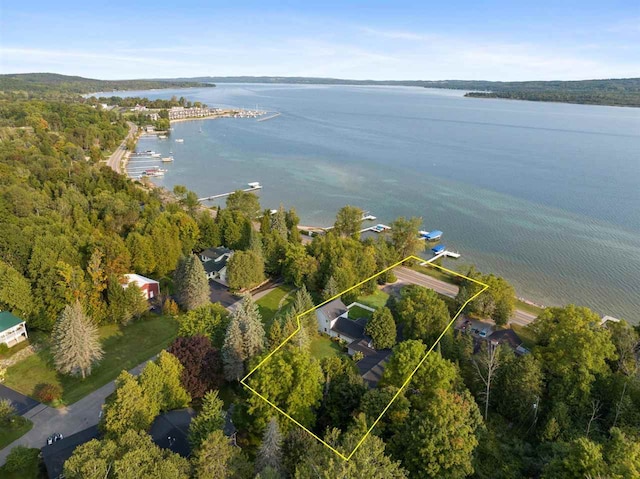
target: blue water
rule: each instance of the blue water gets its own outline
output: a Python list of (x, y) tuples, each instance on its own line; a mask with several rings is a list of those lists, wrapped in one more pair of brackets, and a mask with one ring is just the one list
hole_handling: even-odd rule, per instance
[[(254, 119), (201, 120), (174, 124), (171, 140), (144, 139), (138, 148), (153, 149), (176, 157), (161, 185), (185, 184), (202, 196), (240, 189), (249, 181), (259, 181), (265, 186), (260, 194), (263, 207), (294, 206), (306, 225), (330, 225), (338, 207), (352, 203), (375, 214), (382, 223), (401, 215), (423, 217), (424, 228), (444, 230), (443, 243), (462, 253), (462, 259), (447, 264), (461, 269), (473, 262), (483, 271), (501, 274), (514, 284), (519, 295), (546, 305), (573, 303), (589, 306), (598, 312), (640, 321), (640, 109), (464, 98), (461, 92), (397, 87), (373, 87), (222, 84), (211, 89), (129, 92), (154, 98), (176, 95), (214, 105), (256, 108), (282, 112), (280, 117), (259, 123)], [(174, 143), (174, 138), (184, 138), (184, 144)]]

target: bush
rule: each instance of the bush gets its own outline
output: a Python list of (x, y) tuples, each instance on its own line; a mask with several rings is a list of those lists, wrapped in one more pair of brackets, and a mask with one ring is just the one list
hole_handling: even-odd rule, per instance
[(165, 315), (173, 317), (177, 316), (179, 313), (179, 308), (177, 304), (173, 299), (167, 298), (164, 302), (162, 306), (162, 311)]
[(39, 449), (34, 449), (21, 446), (15, 446), (8, 455), (3, 469), (8, 472), (18, 472), (27, 470), (32, 462), (37, 460), (39, 453)]
[(62, 395), (62, 390), (60, 386), (53, 384), (43, 383), (45, 384), (38, 384), (35, 389), (35, 394), (36, 398), (41, 402), (52, 402), (60, 399)]
[(1, 344), (0, 345), (0, 355), (6, 355), (9, 351), (9, 347), (4, 343), (3, 343)]
[(0, 399), (0, 424), (6, 425), (10, 423), (12, 418), (16, 415), (16, 411), (12, 404), (10, 400), (6, 399)]

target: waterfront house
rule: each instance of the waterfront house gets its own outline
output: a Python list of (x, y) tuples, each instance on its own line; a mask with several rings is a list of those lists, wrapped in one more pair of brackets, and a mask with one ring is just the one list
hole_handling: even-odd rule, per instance
[(371, 338), (364, 333), (368, 318), (349, 318), (349, 310), (355, 306), (370, 311), (374, 311), (374, 309), (359, 303), (353, 303), (347, 306), (338, 298), (316, 309), (316, 314), (319, 331), (346, 342), (348, 355), (352, 356), (358, 352), (364, 357), (356, 364), (360, 374), (370, 388), (375, 387), (380, 379), (386, 362), (392, 350), (376, 350), (373, 346)]
[(26, 322), (7, 311), (0, 311), (0, 344), (4, 344), (8, 347), (11, 347), (27, 339)]
[(149, 300), (159, 295), (159, 282), (149, 278), (136, 274), (125, 274), (124, 277), (126, 282), (121, 286), (126, 289), (130, 283), (134, 283), (141, 289), (144, 295), (145, 299)]
[(218, 247), (216, 248), (208, 248), (201, 252), (199, 256), (204, 268), (207, 279), (213, 280), (226, 286), (228, 286), (226, 273), (228, 260), (233, 256), (233, 251), (224, 247)]

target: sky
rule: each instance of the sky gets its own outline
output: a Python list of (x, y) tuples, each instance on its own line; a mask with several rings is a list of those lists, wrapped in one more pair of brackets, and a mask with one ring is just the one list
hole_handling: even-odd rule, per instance
[(0, 73), (49, 72), (105, 79), (158, 78), (209, 76), (305, 76), (384, 80), (433, 80), (454, 79), (518, 81), (640, 77), (640, 0), (470, 1), (375, 1), (321, 1), (182, 1), (112, 0), (93, 6), (91, 1), (0, 1)]

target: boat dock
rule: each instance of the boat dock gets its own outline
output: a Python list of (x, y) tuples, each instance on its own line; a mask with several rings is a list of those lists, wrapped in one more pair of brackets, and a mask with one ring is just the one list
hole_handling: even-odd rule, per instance
[(377, 224), (377, 225), (360, 230), (360, 233), (363, 233), (367, 231), (371, 231), (377, 233), (381, 233), (387, 231), (391, 229), (391, 227), (383, 224)]
[[(216, 199), (226, 197), (236, 192), (234, 191), (230, 192), (214, 195), (206, 197), (198, 198), (198, 202), (206, 201), (210, 201)], [(249, 188), (244, 189), (240, 191), (246, 192), (250, 192), (262, 189), (262, 185), (258, 182), (252, 182), (248, 184)]]
[(437, 252), (434, 252), (434, 256), (431, 258), (420, 263), (421, 266), (424, 266), (440, 258), (444, 257), (448, 257), (456, 259), (462, 256), (461, 255), (460, 253), (447, 250), (443, 248)]
[(275, 114), (265, 117), (257, 119), (256, 121), (259, 122), (266, 121), (277, 117), (281, 115), (281, 113), (280, 112), (276, 112)]

